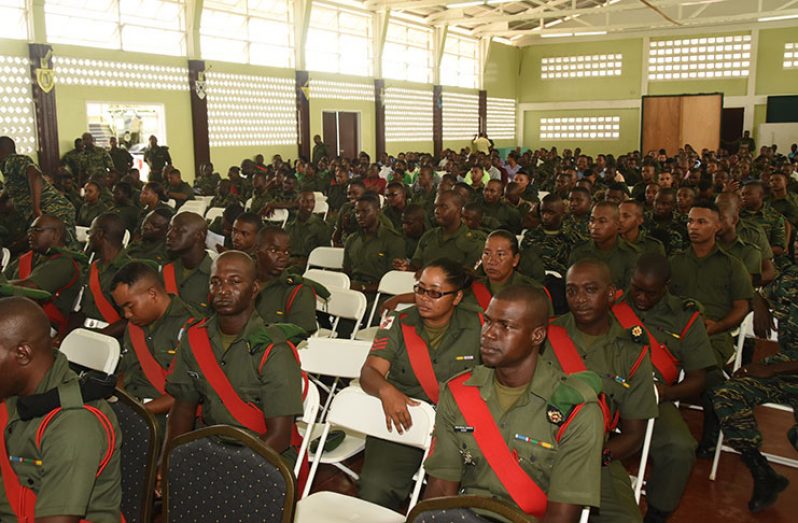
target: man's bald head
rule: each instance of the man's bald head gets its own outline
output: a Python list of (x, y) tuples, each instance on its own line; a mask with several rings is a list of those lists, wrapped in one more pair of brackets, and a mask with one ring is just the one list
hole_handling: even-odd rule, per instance
[(0, 401), (16, 395), (33, 393), (46, 372), (52, 366), (53, 354), (50, 337), (50, 323), (42, 308), (30, 299), (21, 297), (0, 298), (0, 330), (3, 334), (0, 341)]
[(513, 307), (524, 310), (524, 316), (529, 325), (534, 327), (547, 324), (549, 313), (549, 299), (543, 291), (537, 288), (526, 285), (511, 285), (504, 288), (494, 295), (493, 299), (512, 303)]
[(211, 275), (216, 274), (222, 267), (229, 266), (233, 266), (238, 267), (242, 275), (255, 282), (257, 274), (255, 262), (250, 255), (241, 251), (231, 250), (233, 251), (227, 251), (218, 256), (212, 265)]
[(257, 272), (255, 263), (249, 254), (239, 251), (227, 251), (219, 256), (212, 264), (210, 282), (210, 295), (213, 308), (220, 317), (249, 317), (254, 309), (256, 298), (260, 289), (257, 279)]
[(270, 244), (272, 243), (274, 238), (284, 236), (289, 236), (288, 232), (283, 229), (279, 227), (272, 226), (263, 227), (263, 228), (257, 233), (256, 248), (258, 248), (263, 245)]
[(66, 231), (64, 223), (58, 218), (52, 215), (41, 215), (34, 220), (29, 229), (28, 236), (28, 240), (31, 250), (38, 253), (46, 253), (50, 248), (57, 247), (62, 247), (65, 245)]
[(741, 198), (737, 193), (733, 192), (722, 192), (716, 196), (715, 201), (716, 205), (720, 208), (723, 206), (727, 206), (727, 208), (734, 208), (738, 212), (741, 205)]
[(179, 223), (185, 226), (192, 231), (207, 230), (207, 223), (204, 217), (203, 217), (197, 213), (186, 211), (175, 215), (172, 220), (173, 223)]
[(594, 272), (599, 281), (606, 285), (612, 284), (612, 277), (610, 269), (606, 262), (592, 258), (585, 258), (575, 263), (569, 267), (566, 277), (566, 282), (567, 282), (572, 273), (588, 271)]
[(112, 245), (122, 246), (126, 228), (124, 222), (119, 214), (109, 212), (102, 214), (96, 218), (92, 224), (92, 228), (97, 231), (102, 231), (102, 237)]
[(186, 253), (205, 248), (205, 242), (207, 234), (207, 223), (201, 215), (191, 212), (183, 212), (177, 214), (172, 217), (166, 237), (167, 250), (173, 253), (181, 255)]

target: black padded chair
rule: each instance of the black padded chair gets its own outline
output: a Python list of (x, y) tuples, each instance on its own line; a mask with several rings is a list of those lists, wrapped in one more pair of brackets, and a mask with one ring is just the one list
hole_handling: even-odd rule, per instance
[(292, 471), (283, 463), (279, 455), (252, 435), (236, 427), (216, 425), (191, 432), (175, 438), (166, 448), (164, 502), (166, 522), (184, 522), (290, 523), (293, 519), (296, 502), (295, 481)]
[[(419, 503), (412, 509), (407, 518), (407, 523), (493, 523), (499, 521), (508, 521), (512, 523), (529, 523), (532, 519), (507, 503), (493, 498), (469, 495), (471, 496), (460, 496), (433, 498)], [(481, 515), (476, 514), (472, 509), (478, 509)], [(492, 518), (495, 514), (499, 518)]]
[(140, 402), (118, 388), (115, 393), (116, 401), (109, 402), (117, 417), (122, 433), (121, 462), (122, 484), (122, 511), (128, 523), (149, 523), (151, 519), (159, 444), (158, 428), (154, 417)]

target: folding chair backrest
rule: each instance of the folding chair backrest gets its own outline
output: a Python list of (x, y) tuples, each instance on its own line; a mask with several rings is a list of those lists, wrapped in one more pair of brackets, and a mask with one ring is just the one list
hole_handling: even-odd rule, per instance
[(389, 271), (384, 274), (379, 283), (378, 292), (374, 300), (373, 304), (366, 326), (371, 326), (375, 315), (380, 298), (385, 294), (394, 296), (395, 295), (413, 292), (413, 288), (416, 282), (415, 273), (408, 271)]
[[(640, 503), (647, 464), (649, 457), (651, 443), (655, 422), (655, 418), (648, 418), (646, 425), (646, 430), (644, 436), (637, 476), (633, 481), (633, 487), (635, 499), (638, 504)], [(654, 387), (654, 394), (658, 404), (659, 401), (659, 394), (656, 385)]]
[(212, 261), (216, 259), (219, 255), (219, 252), (215, 250), (211, 249), (206, 249), (206, 251), (208, 255), (211, 259)]
[(313, 192), (314, 196), (315, 201), (327, 201), (327, 197), (323, 192), (315, 191)]
[(10, 250), (7, 248), (3, 247), (2, 250), (2, 258), (0, 261), (0, 271), (4, 271), (8, 264), (9, 264), (11, 256)]
[(68, 334), (61, 343), (60, 350), (70, 362), (90, 369), (112, 374), (116, 369), (120, 355), (119, 343), (115, 338), (85, 329), (79, 328)]
[(349, 276), (345, 273), (332, 271), (326, 271), (319, 269), (309, 269), (303, 274), (303, 278), (307, 278), (323, 285), (327, 288), (332, 288), (349, 289), (351, 284)]
[(326, 269), (338, 270), (339, 271), (343, 269), (344, 248), (335, 247), (317, 247), (310, 252), (306, 269), (309, 269), (313, 267), (318, 267)]
[[(303, 416), (299, 419), (308, 426), (308, 430), (304, 433), (308, 436), (312, 435), (312, 427), (317, 418), (320, 407), (320, 394), (318, 388), (312, 381), (308, 381), (307, 386), (307, 393), (303, 405)], [(311, 437), (305, 437), (298, 451), (298, 455), (293, 472), (295, 477), (298, 478), (304, 455), (308, 450)]]
[(213, 222), (217, 217), (221, 217), (223, 214), (225, 209), (221, 207), (211, 207), (206, 210), (205, 217), (206, 221)]
[[(753, 339), (757, 338), (754, 332), (754, 315), (753, 311), (748, 313), (740, 325), (736, 343), (736, 350), (734, 356), (733, 370), (736, 370), (740, 368), (742, 364), (743, 347), (746, 339)], [(768, 341), (778, 342), (778, 332), (774, 329), (768, 339)], [(776, 319), (774, 317), (774, 323), (778, 326)]]
[(206, 201), (200, 200), (188, 200), (183, 204), (177, 212), (194, 212), (201, 215), (204, 215), (207, 205)]
[(288, 209), (275, 209), (270, 216), (264, 216), (264, 221), (268, 222), (272, 224), (279, 224), (281, 228), (286, 225), (289, 215)]
[(129, 230), (126, 229), (123, 238), (122, 242), (123, 248), (127, 248), (131, 238), (131, 234)]
[(172, 199), (168, 199), (166, 203), (169, 206), (173, 209), (177, 208), (176, 207), (176, 200)]
[(323, 214), (325, 219), (329, 209), (329, 205), (326, 201), (317, 199), (315, 201), (313, 212), (315, 214)]
[(121, 449), (122, 491), (122, 512), (127, 523), (149, 523), (151, 519), (152, 505), (159, 448), (156, 421), (152, 414), (140, 403), (121, 390), (117, 389), (115, 401), (109, 402), (117, 417), (120, 428), (124, 436)]
[(295, 505), (295, 485), (292, 473), (277, 454), (255, 437), (239, 429), (228, 426), (211, 426), (177, 437), (166, 449), (165, 484), (164, 503), (167, 521), (234, 521), (248, 523), (292, 522)]
[(313, 374), (350, 379), (359, 377), (361, 369), (369, 353), (372, 343), (365, 341), (315, 337), (310, 337), (307, 342), (307, 346), (299, 351), (302, 369), (309, 374)]
[(354, 339), (365, 314), (367, 305), (367, 300), (364, 294), (358, 291), (347, 289), (333, 287), (329, 287), (330, 296), (327, 301), (321, 306), (321, 310), (335, 317), (333, 324), (333, 336), (334, 338), (338, 323), (341, 318), (352, 320), (356, 323), (350, 338)]
[(86, 243), (88, 240), (88, 233), (89, 227), (81, 226), (75, 226), (76, 232), (76, 238), (78, 242), (82, 243)]

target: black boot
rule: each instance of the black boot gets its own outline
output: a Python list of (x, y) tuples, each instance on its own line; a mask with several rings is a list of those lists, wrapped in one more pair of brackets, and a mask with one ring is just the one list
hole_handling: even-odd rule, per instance
[(720, 430), (718, 418), (712, 410), (707, 411), (707, 406), (705, 403), (704, 408), (704, 416), (702, 433), (702, 437), (696, 451), (696, 456), (700, 459), (710, 459), (714, 458), (716, 448)]
[(652, 506), (653, 505), (648, 505), (648, 508), (644, 518), (644, 523), (665, 523), (671, 515), (671, 512), (662, 511)]
[(758, 449), (751, 449), (743, 452), (742, 457), (744, 463), (750, 469), (754, 482), (754, 486), (752, 496), (748, 504), (749, 510), (754, 513), (759, 512), (773, 505), (776, 501), (779, 493), (788, 487), (789, 481), (784, 477), (779, 475), (772, 469), (764, 456), (760, 453)]

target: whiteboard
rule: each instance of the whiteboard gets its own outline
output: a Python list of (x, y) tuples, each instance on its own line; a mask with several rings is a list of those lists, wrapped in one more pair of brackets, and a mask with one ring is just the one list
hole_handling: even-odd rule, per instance
[[(798, 143), (798, 123), (764, 123), (759, 125), (757, 140), (756, 138), (757, 147), (774, 145), (775, 143), (778, 147), (777, 152), (786, 155), (790, 150), (790, 145), (794, 143)], [(754, 156), (758, 155), (758, 151), (753, 152)]]

